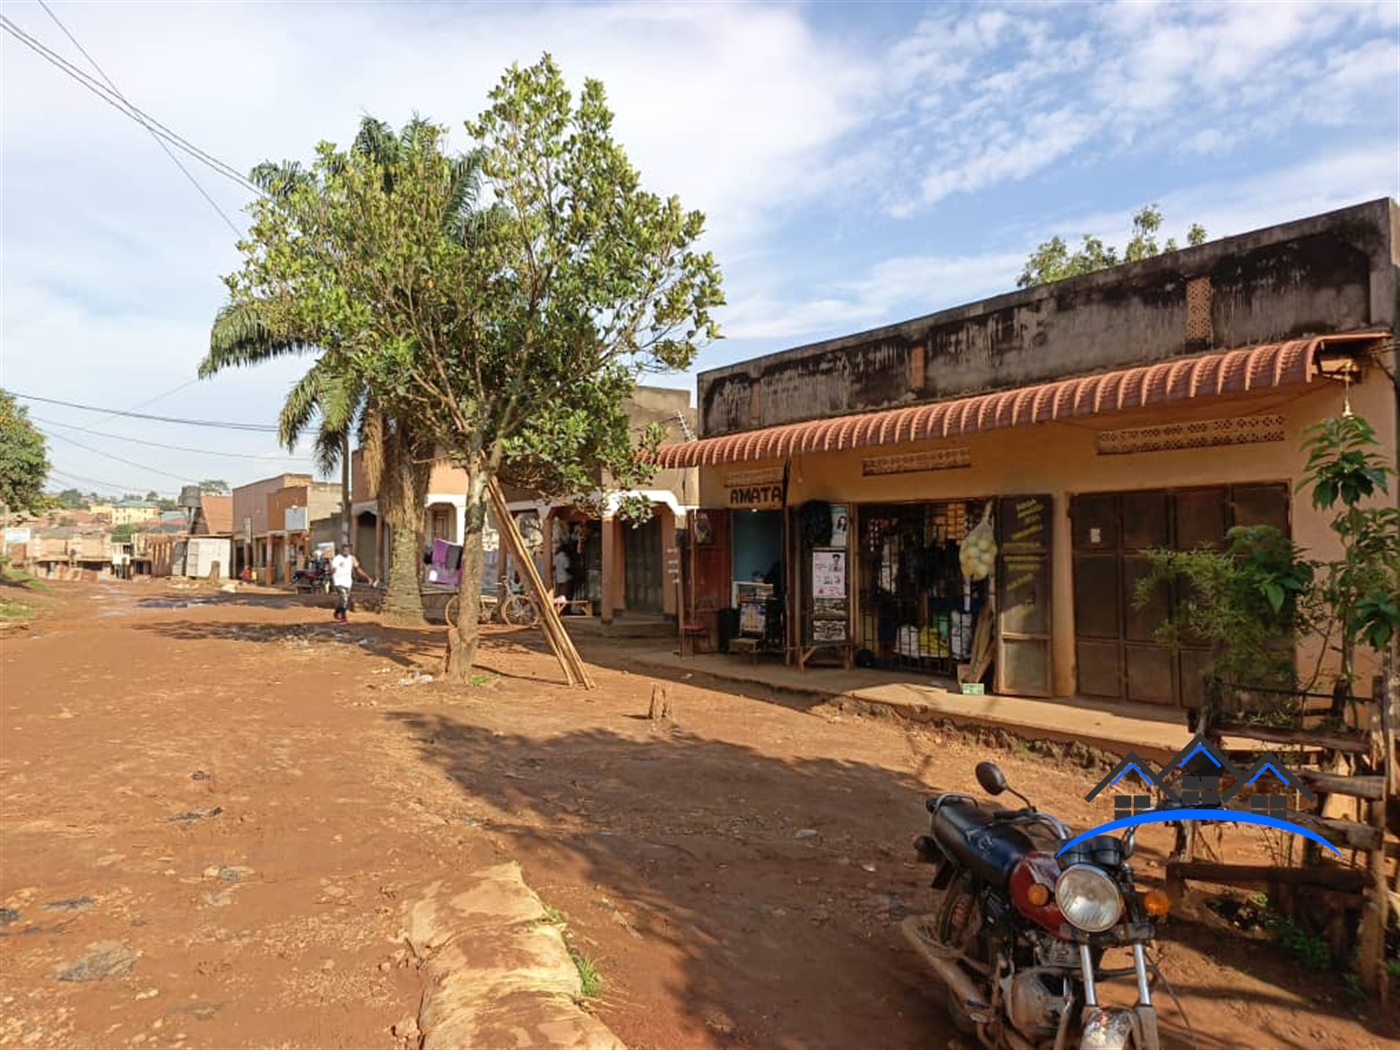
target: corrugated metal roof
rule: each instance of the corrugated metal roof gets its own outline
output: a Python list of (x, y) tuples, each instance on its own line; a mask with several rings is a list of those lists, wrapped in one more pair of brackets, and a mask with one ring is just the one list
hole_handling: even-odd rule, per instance
[(1323, 343), (1376, 342), (1387, 333), (1353, 333), (1262, 345), (1168, 361), (960, 399), (785, 425), (660, 447), (656, 465), (664, 469), (781, 458), (803, 454), (955, 437), (972, 433), (1161, 405), (1193, 399), (1304, 384), (1313, 378), (1315, 353)]

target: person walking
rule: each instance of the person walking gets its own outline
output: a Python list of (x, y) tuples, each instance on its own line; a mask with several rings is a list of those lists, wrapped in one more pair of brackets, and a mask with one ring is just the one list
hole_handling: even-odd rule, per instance
[(337, 594), (337, 602), (335, 610), (335, 620), (340, 623), (348, 623), (348, 612), (350, 604), (350, 594), (356, 573), (371, 584), (374, 582), (368, 574), (363, 571), (354, 555), (350, 544), (343, 544), (338, 555), (331, 560), (332, 582)]

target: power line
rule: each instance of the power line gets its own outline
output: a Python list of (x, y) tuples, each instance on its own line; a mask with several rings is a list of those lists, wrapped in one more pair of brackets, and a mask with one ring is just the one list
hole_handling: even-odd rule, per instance
[(187, 476), (174, 474), (145, 465), (90, 446), (62, 434), (46, 433), (46, 436), (66, 441), (90, 453), (102, 456), (146, 472), (154, 473), (177, 480), (184, 484), (190, 480)]
[[(147, 130), (158, 145), (196, 190), (215, 211), (237, 238), (241, 236), (241, 231), (220, 206), (176, 156), (162, 138), (147, 124)], [(131, 103), (97, 62), (86, 50), (67, 27), (50, 8), (46, 0), (39, 0), (39, 4), (70, 41), (92, 66), (116, 95), (130, 107)]]
[(173, 388), (146, 399), (129, 407), (128, 412), (146, 406), (187, 388), (201, 381), (198, 376), (181, 384)]
[(110, 491), (127, 493), (139, 491), (140, 486), (119, 484), (75, 474), (52, 467), (49, 472), (50, 477), (58, 476), (60, 484), (75, 484), (97, 485)]
[(0, 27), (20, 42), (123, 114), (224, 177), (235, 182), (243, 188), (260, 196), (266, 196), (265, 192), (236, 169), (194, 145), (148, 114), (123, 99), (21, 29), (7, 17), (0, 15)]
[(264, 461), (272, 459), (281, 459), (311, 462), (312, 457), (291, 455), (264, 456), (250, 453), (232, 453), (159, 443), (134, 438), (123, 435), (101, 432), (72, 424), (48, 420), (32, 415), (28, 417), (34, 422), (53, 427), (75, 430), (96, 436), (164, 449), (219, 457), (249, 459)]
[(12, 395), (26, 400), (58, 405), (75, 409), (122, 417), (177, 424), (262, 433), (278, 433), (279, 428), (274, 425), (186, 419), (154, 415), (100, 407), (26, 394), (10, 389)]

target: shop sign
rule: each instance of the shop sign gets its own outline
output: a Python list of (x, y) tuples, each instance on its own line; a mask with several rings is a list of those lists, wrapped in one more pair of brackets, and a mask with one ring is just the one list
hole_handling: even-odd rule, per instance
[(728, 505), (733, 509), (780, 509), (782, 502), (782, 485), (780, 482), (736, 487), (728, 489)]
[(24, 545), (30, 543), (32, 534), (30, 528), (26, 527), (18, 527), (4, 529), (4, 541), (5, 545)]

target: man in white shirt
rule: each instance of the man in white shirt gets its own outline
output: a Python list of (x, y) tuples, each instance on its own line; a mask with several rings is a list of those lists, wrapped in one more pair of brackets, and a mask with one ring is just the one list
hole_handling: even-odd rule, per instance
[(345, 544), (331, 562), (332, 582), (338, 596), (335, 612), (336, 622), (344, 623), (348, 621), (348, 611), (350, 603), (350, 594), (356, 573), (368, 582), (373, 582), (367, 573), (363, 571), (353, 553), (350, 544)]

